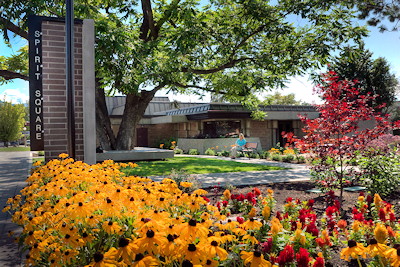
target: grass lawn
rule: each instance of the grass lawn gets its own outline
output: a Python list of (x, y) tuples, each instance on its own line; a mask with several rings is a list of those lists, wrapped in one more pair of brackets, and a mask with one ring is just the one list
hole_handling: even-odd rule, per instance
[(128, 175), (149, 176), (167, 175), (170, 174), (172, 169), (180, 170), (185, 169), (190, 174), (220, 173), (233, 172), (259, 171), (272, 170), (281, 170), (285, 168), (255, 164), (245, 163), (207, 158), (185, 157), (177, 157), (175, 158), (170, 158), (163, 161), (158, 161), (136, 162), (139, 166), (135, 168), (128, 168), (123, 171)]
[(0, 152), (9, 152), (24, 151), (30, 151), (30, 147), (24, 147), (20, 146), (22, 147), (2, 147), (0, 148)]

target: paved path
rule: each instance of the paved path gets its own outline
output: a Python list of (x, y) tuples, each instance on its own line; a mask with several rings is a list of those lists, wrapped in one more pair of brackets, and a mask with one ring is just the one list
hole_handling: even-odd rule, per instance
[[(269, 161), (257, 159), (239, 158), (234, 160), (238, 162), (278, 166), (289, 168), (285, 170), (265, 171), (230, 173), (198, 174), (196, 175), (203, 187), (207, 187), (219, 184), (223, 185), (227, 184), (232, 185), (262, 184), (280, 182), (307, 181), (310, 177), (309, 171), (305, 165), (299, 164), (292, 164)], [(30, 150), (25, 152), (0, 152), (0, 209), (3, 208), (8, 198), (13, 196), (18, 193), (25, 185), (25, 180), (28, 176), (31, 164)], [(8, 237), (8, 231), (20, 232), (20, 228), (11, 222), (9, 214), (0, 212), (0, 267), (11, 267), (22, 266), (22, 257), (18, 250), (18, 246), (13, 242), (13, 238)], [(226, 160), (233, 160), (225, 157), (205, 156), (195, 156), (196, 157), (205, 157), (216, 158)], [(150, 177), (156, 180), (160, 180), (164, 177)], [(181, 155), (185, 157), (190, 155)]]
[[(283, 167), (289, 169), (283, 170), (260, 171), (246, 172), (224, 173), (200, 174), (195, 175), (201, 183), (202, 187), (208, 187), (219, 184), (223, 185), (227, 184), (232, 185), (240, 185), (263, 184), (282, 182), (309, 181), (310, 179), (310, 172), (306, 165), (302, 164), (294, 164), (271, 161), (267, 161), (263, 159), (250, 159), (242, 157), (243, 158), (232, 159), (225, 157), (218, 157), (212, 156), (198, 155), (192, 157), (203, 157), (220, 159), (225, 160), (233, 160), (238, 162), (259, 164), (266, 165)], [(166, 176), (158, 176), (156, 177), (148, 177), (154, 180), (160, 180)], [(188, 155), (175, 155), (178, 156), (190, 156)]]
[(0, 267), (10, 267), (21, 266), (21, 255), (18, 251), (18, 247), (11, 237), (8, 237), (8, 232), (11, 231), (19, 232), (20, 228), (11, 222), (9, 213), (5, 213), (1, 212), (8, 198), (18, 194), (21, 189), (25, 186), (25, 181), (29, 174), (31, 163), (30, 151), (25, 151), (21, 152), (0, 152)]

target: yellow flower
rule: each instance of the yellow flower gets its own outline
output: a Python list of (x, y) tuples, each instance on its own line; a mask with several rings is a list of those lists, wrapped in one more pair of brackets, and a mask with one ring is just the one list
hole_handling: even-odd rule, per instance
[(380, 223), (377, 223), (376, 228), (375, 226), (374, 232), (375, 238), (379, 243), (384, 244), (386, 243), (386, 240), (388, 236), (388, 231), (384, 225)]
[(352, 258), (355, 259), (359, 256), (366, 258), (366, 254), (365, 247), (360, 243), (355, 243), (357, 242), (353, 240), (349, 240), (348, 243), (348, 247), (343, 249), (342, 250), (340, 254), (341, 258), (347, 261), (351, 261)]
[(385, 252), (388, 251), (389, 247), (383, 244), (378, 243), (376, 239), (372, 239), (371, 241), (370, 239), (370, 244), (366, 249), (366, 253), (372, 257), (378, 256), (383, 257), (385, 257)]
[(248, 218), (252, 218), (255, 217), (257, 212), (255, 208), (253, 207), (252, 207), (248, 215), (250, 217)]
[(180, 186), (185, 187), (183, 188), (188, 188), (192, 186), (192, 183), (188, 182), (180, 182)]
[(223, 193), (224, 198), (222, 199), (229, 201), (231, 198), (231, 194), (230, 190), (226, 189)]
[(220, 239), (215, 237), (212, 237), (208, 238), (204, 245), (201, 246), (201, 251), (202, 249), (203, 254), (205, 254), (210, 258), (214, 258), (217, 256), (218, 256), (220, 260), (226, 260), (228, 255), (228, 252), (224, 249), (219, 246), (219, 242), (216, 240)]
[(283, 227), (279, 220), (275, 216), (271, 221), (271, 232), (272, 236), (274, 236), (278, 234), (281, 230)]
[(266, 222), (269, 218), (271, 214), (271, 210), (269, 206), (267, 205), (265, 205), (263, 209), (262, 214), (264, 218), (265, 221), (266, 219)]
[(250, 219), (243, 223), (243, 226), (245, 230), (259, 230), (261, 228), (262, 224), (262, 223), (254, 219), (255, 218), (250, 218)]
[(119, 226), (117, 222), (108, 221), (104, 221), (102, 225), (104, 230), (109, 234), (113, 234), (118, 233), (121, 231), (121, 227)]
[(247, 264), (251, 264), (248, 266), (253, 267), (270, 267), (272, 266), (270, 262), (264, 259), (264, 257), (262, 253), (258, 251), (253, 252), (249, 252), (243, 251), (239, 254), (241, 254), (241, 257), (244, 261), (244, 265), (247, 266)]
[(381, 208), (382, 202), (383, 201), (380, 196), (379, 194), (375, 194), (374, 197), (374, 203), (377, 210), (379, 210)]

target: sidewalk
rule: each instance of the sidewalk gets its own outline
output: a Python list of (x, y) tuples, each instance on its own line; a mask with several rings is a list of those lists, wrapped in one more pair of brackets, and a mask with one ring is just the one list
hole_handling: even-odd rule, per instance
[[(175, 156), (212, 158), (224, 160), (233, 160), (237, 162), (258, 164), (283, 167), (289, 169), (283, 170), (257, 171), (249, 172), (220, 173), (204, 174), (194, 174), (201, 183), (202, 187), (210, 187), (218, 184), (223, 185), (227, 184), (232, 185), (248, 185), (263, 184), (285, 182), (309, 181), (311, 176), (308, 167), (303, 164), (295, 164), (271, 161), (268, 161), (264, 159), (249, 159), (244, 157), (240, 158), (232, 159), (228, 157), (220, 157), (201, 155), (175, 155)], [(165, 176), (151, 176), (150, 178), (156, 181), (162, 180)]]
[[(29, 174), (31, 163), (31, 158), (30, 151), (23, 151), (21, 152), (0, 152), (0, 208), (3, 209), (8, 198), (18, 194), (21, 189), (25, 186), (25, 181)], [(0, 212), (0, 267), (10, 267), (21, 266), (22, 258), (18, 250), (18, 246), (11, 237), (8, 237), (8, 231), (20, 231), (19, 227), (11, 222), (11, 219), (9, 213)]]

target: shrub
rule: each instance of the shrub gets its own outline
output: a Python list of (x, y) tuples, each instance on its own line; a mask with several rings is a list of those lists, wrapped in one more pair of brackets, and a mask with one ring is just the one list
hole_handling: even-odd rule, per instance
[(270, 152), (268, 151), (263, 151), (261, 154), (261, 158), (266, 159), (268, 159), (270, 156)]
[(230, 154), (230, 152), (226, 150), (221, 150), (223, 151), (217, 152), (217, 156), (219, 156), (228, 157)]
[(278, 154), (272, 154), (271, 159), (274, 161), (282, 161), (282, 156)]
[(44, 151), (38, 151), (38, 156), (44, 156), (45, 155)]
[[(201, 188), (201, 183), (196, 177), (196, 176), (190, 174), (184, 169), (179, 170), (175, 169), (172, 169), (169, 178), (176, 182), (180, 190), (184, 191), (182, 192), (190, 193), (200, 188)], [(189, 183), (192, 185), (188, 187), (186, 186), (182, 186), (186, 184), (184, 183)]]
[(358, 162), (361, 173), (360, 178), (361, 182), (366, 186), (368, 192), (372, 194), (376, 193), (385, 196), (389, 195), (395, 191), (399, 187), (400, 183), (400, 167), (399, 162), (400, 158), (397, 153), (397, 149), (392, 149), (391, 152), (387, 152), (386, 155), (382, 155), (373, 153), (373, 149), (369, 155), (361, 157)]
[(210, 148), (209, 148), (203, 153), (206, 155), (213, 156), (217, 155), (216, 154), (215, 150), (214, 150)]
[(305, 163), (306, 162), (306, 158), (303, 156), (300, 155), (296, 157), (297, 163)]
[(198, 150), (199, 149), (190, 149), (188, 153), (190, 155), (199, 155), (200, 154)]
[(174, 150), (174, 154), (183, 154), (183, 150), (179, 148), (176, 147)]
[(174, 149), (176, 145), (176, 138), (172, 137), (172, 138), (158, 140), (156, 143), (156, 147), (158, 148), (167, 149)]
[(292, 162), (294, 160), (295, 156), (292, 154), (286, 154), (288, 155), (283, 155), (281, 158), (283, 162)]

